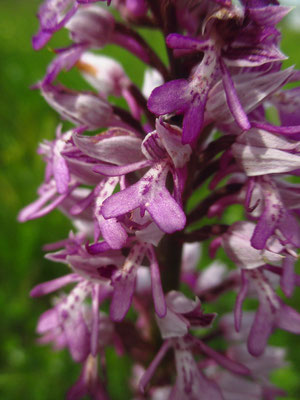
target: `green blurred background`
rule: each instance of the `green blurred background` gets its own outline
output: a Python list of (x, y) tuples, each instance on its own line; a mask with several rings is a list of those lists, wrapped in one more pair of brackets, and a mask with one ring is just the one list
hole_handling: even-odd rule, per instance
[[(74, 365), (66, 351), (52, 352), (49, 346), (39, 346), (36, 342), (35, 326), (40, 314), (50, 307), (50, 296), (34, 300), (30, 299), (28, 293), (33, 286), (40, 282), (58, 277), (66, 271), (65, 266), (51, 263), (43, 258), (42, 245), (65, 238), (72, 225), (58, 212), (54, 212), (42, 219), (21, 224), (16, 223), (17, 212), (24, 206), (35, 199), (37, 188), (43, 178), (44, 164), (36, 153), (37, 144), (44, 139), (52, 139), (59, 119), (43, 100), (37, 91), (33, 91), (28, 88), (43, 76), (48, 62), (52, 59), (53, 55), (47, 48), (36, 54), (31, 47), (31, 36), (37, 29), (36, 11), (40, 2), (36, 0), (1, 0), (0, 5), (0, 80), (1, 94), (0, 119), (1, 123), (0, 160), (1, 165), (0, 174), (1, 199), (0, 216), (0, 243), (1, 277), (0, 304), (1, 316), (0, 351), (0, 399), (11, 400), (22, 399), (39, 400), (63, 399), (68, 387), (76, 380), (79, 373), (79, 365)], [(288, 400), (300, 400), (299, 374), (300, 370), (300, 359), (299, 338), (290, 334), (277, 332), (272, 339), (272, 343), (288, 347), (290, 363), (288, 367), (274, 374), (274, 382), (289, 392)], [(127, 357), (118, 358), (112, 349), (106, 353), (109, 370), (109, 389), (113, 400), (130, 400), (130, 393), (125, 388), (129, 373)], [(286, 23), (281, 26), (284, 31), (283, 50), (290, 58), (286, 65), (296, 64), (300, 68), (300, 53), (298, 48), (300, 41), (300, 32), (288, 29), (290, 24)], [(142, 81), (143, 66), (133, 58), (113, 47), (107, 47), (106, 54), (114, 54), (121, 60), (129, 76), (139, 85)], [(85, 87), (75, 71), (63, 77), (64, 82), (71, 87), (79, 88)], [(69, 43), (65, 33), (59, 33), (51, 43), (52, 47), (63, 46)], [(161, 45), (160, 35), (153, 35), (146, 31), (142, 34), (151, 39), (151, 45), (158, 50)], [(229, 311), (232, 306), (232, 297), (222, 305), (222, 311)], [(290, 303), (296, 307), (299, 303), (299, 288), (297, 295)]]

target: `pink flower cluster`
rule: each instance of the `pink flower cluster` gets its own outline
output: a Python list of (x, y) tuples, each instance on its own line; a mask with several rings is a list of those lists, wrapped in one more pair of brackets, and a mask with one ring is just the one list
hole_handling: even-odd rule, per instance
[[(38, 190), (38, 198), (19, 213), (19, 222), (41, 217), (58, 207), (74, 224), (68, 238), (46, 246), (49, 260), (67, 265), (68, 274), (36, 286), (30, 293), (34, 298), (68, 287), (56, 299), (53, 307), (41, 315), (37, 328), (41, 343), (51, 343), (55, 349), (67, 348), (73, 360), (83, 366), (80, 377), (67, 394), (68, 400), (76, 400), (88, 395), (94, 399), (109, 399), (105, 381), (98, 373), (105, 346), (114, 346), (118, 354), (128, 353), (132, 359), (132, 378), (130, 384), (133, 399), (200, 400), (275, 399), (284, 392), (271, 384), (269, 378), (272, 371), (285, 365), (285, 351), (268, 345), (268, 339), (276, 328), (300, 334), (300, 313), (284, 303), (284, 297), (291, 297), (300, 280), (294, 269), (300, 245), (300, 186), (288, 178), (300, 175), (300, 140), (299, 88), (284, 90), (284, 84), (299, 81), (300, 73), (292, 68), (282, 69), (282, 62), (286, 57), (279, 51), (280, 33), (275, 25), (290, 11), (273, 0), (115, 0), (93, 4), (97, 0), (45, 0), (38, 13), (40, 27), (32, 41), (36, 50), (43, 47), (60, 28), (67, 28), (72, 42), (68, 47), (55, 50), (56, 57), (48, 67), (46, 75), (36, 86), (52, 108), (74, 126), (67, 131), (59, 124), (54, 140), (41, 143), (38, 150), (46, 163), (45, 180)], [(120, 46), (146, 64), (143, 88), (139, 88), (127, 75), (120, 63), (98, 52), (109, 44)], [(135, 28), (142, 26), (162, 31), (170, 59), (167, 67)], [(77, 68), (94, 90), (77, 92), (56, 82), (60, 71)], [(233, 290), (237, 293), (233, 312), (223, 316), (204, 312), (205, 304), (214, 304), (223, 294)], [(244, 206), (244, 218), (228, 226), (222, 216), (228, 207), (237, 204)], [(203, 241), (210, 241), (210, 254), (214, 261), (203, 270), (197, 268)], [(232, 270), (215, 257), (220, 246), (237, 268)], [(243, 314), (243, 303), (247, 296), (257, 299), (258, 309)], [(269, 106), (277, 111), (281, 126), (274, 125), (266, 118)], [(222, 342), (224, 351), (215, 351), (209, 343), (216, 337)], [(202, 194), (192, 209), (189, 205), (199, 189)], [(124, 107), (117, 106), (119, 97), (124, 99)], [(214, 218), (211, 224), (205, 225), (204, 218)], [(170, 349), (175, 357), (164, 357)], [(134, 317), (127, 313), (132, 306)], [(282, 289), (284, 296), (279, 296), (278, 288)]]

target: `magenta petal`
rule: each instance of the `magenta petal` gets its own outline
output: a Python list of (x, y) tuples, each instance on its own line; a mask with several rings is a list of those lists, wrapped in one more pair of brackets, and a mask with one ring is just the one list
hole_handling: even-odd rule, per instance
[(163, 318), (166, 314), (167, 310), (166, 303), (162, 287), (159, 268), (155, 255), (155, 254), (153, 249), (151, 245), (151, 250), (149, 250), (149, 257), (151, 262), (150, 266), (151, 272), (151, 279), (152, 295), (154, 303), (155, 310), (157, 314), (160, 318)]
[(82, 279), (76, 274), (69, 274), (62, 277), (46, 282), (43, 283), (36, 286), (31, 290), (30, 295), (32, 297), (37, 297), (50, 293), (59, 289), (70, 283), (78, 281)]
[(101, 211), (105, 219), (116, 217), (122, 215), (139, 207), (140, 203), (139, 196), (138, 183), (137, 183), (127, 188), (126, 189), (114, 194), (105, 200), (103, 203)]
[(190, 37), (184, 36), (179, 34), (173, 33), (174, 34), (169, 34), (166, 39), (166, 44), (167, 42), (168, 47), (175, 49), (179, 49), (194, 50), (203, 51), (207, 49), (209, 45), (207, 40), (201, 40)]
[(54, 197), (56, 193), (56, 189), (54, 187), (50, 187), (52, 188), (46, 190), (38, 199), (21, 210), (18, 216), (18, 221), (20, 222), (24, 222), (30, 219), (33, 219), (36, 213), (38, 213), (43, 206), (53, 197)]
[(272, 235), (276, 228), (278, 221), (278, 217), (273, 213), (273, 208), (267, 205), (264, 210), (264, 211), (259, 220), (254, 230), (253, 235), (251, 239), (251, 244), (255, 249), (260, 250), (265, 248), (268, 238)]
[(287, 393), (283, 390), (275, 387), (270, 387), (264, 387), (263, 390), (263, 395), (264, 400), (275, 400), (279, 398), (277, 397), (285, 398), (287, 397)]
[(92, 321), (91, 342), (91, 353), (95, 358), (97, 355), (98, 350), (99, 334), (99, 302), (100, 286), (99, 284), (94, 286), (92, 296), (92, 307), (93, 317)]
[(136, 280), (136, 269), (134, 266), (130, 271), (122, 270), (117, 272), (113, 278), (112, 282), (114, 289), (112, 300), (110, 307), (110, 317), (113, 321), (118, 322), (123, 320), (127, 313), (130, 307), (135, 288)]
[(184, 228), (186, 221), (186, 216), (181, 208), (175, 200), (165, 188), (163, 188), (157, 192), (155, 197), (148, 205), (146, 202), (145, 206), (148, 211), (158, 226), (161, 230), (167, 233), (172, 233), (178, 230), (182, 230)]
[(77, 382), (69, 389), (66, 396), (66, 400), (79, 400), (83, 398), (84, 396), (88, 394), (87, 388), (85, 384), (83, 376), (81, 376)]
[(278, 229), (281, 231), (284, 236), (286, 240), (294, 246), (298, 248), (300, 247), (300, 228), (298, 220), (290, 213), (289, 212), (285, 212), (283, 216), (281, 218), (278, 225)]
[(189, 108), (184, 117), (183, 124), (182, 143), (185, 144), (193, 143), (197, 138), (202, 129), (203, 125), (204, 111), (204, 106), (205, 100), (202, 102), (195, 102), (198, 104), (192, 104)]
[(40, 30), (37, 34), (33, 36), (32, 41), (32, 45), (34, 49), (35, 50), (39, 50), (46, 45), (49, 40), (51, 39), (52, 35), (52, 33), (45, 32)]
[(272, 332), (273, 328), (274, 319), (275, 315), (269, 310), (261, 305), (260, 305), (256, 313), (251, 329), (248, 339), (248, 349), (250, 354), (257, 357), (263, 354), (269, 337)]
[(293, 293), (295, 284), (294, 273), (294, 265), (296, 261), (296, 259), (290, 255), (286, 255), (284, 259), (282, 264), (283, 272), (281, 276), (280, 283), (280, 285), (284, 293), (287, 297), (291, 297)]
[(222, 73), (222, 79), (229, 108), (237, 123), (242, 130), (249, 130), (251, 127), (247, 116), (238, 98), (236, 90), (233, 81), (227, 68), (225, 64), (220, 57), (220, 65)]
[(111, 249), (107, 242), (103, 241), (104, 242), (96, 243), (91, 245), (87, 244), (86, 247), (87, 252), (92, 255), (93, 255), (97, 254), (102, 253)]
[(53, 173), (56, 184), (57, 190), (59, 194), (63, 194), (67, 192), (70, 179), (69, 169), (65, 160), (62, 156), (58, 155), (60, 156), (55, 156), (53, 162)]
[(191, 351), (185, 347), (181, 348), (178, 346), (183, 345), (183, 340), (181, 339), (177, 348), (174, 345), (177, 376), (176, 383), (168, 400), (187, 400), (191, 399), (195, 400), (199, 398), (219, 400), (224, 400), (220, 390), (217, 384), (211, 380), (206, 378), (199, 368), (194, 359)]
[(153, 161), (145, 160), (147, 161), (143, 160), (138, 162), (122, 166), (118, 166), (106, 164), (100, 164), (96, 165), (93, 169), (94, 172), (107, 176), (117, 176), (124, 175), (131, 172), (144, 168), (151, 165)]
[(121, 249), (125, 243), (127, 239), (127, 234), (125, 230), (122, 225), (118, 222), (116, 218), (113, 218), (106, 220), (102, 217), (103, 218), (99, 218), (99, 223), (102, 235), (104, 239), (109, 245), (112, 249)]
[(86, 358), (90, 352), (90, 334), (83, 317), (80, 311), (76, 317), (76, 318), (64, 323), (64, 330), (67, 340), (69, 349), (72, 357), (75, 362), (83, 362)]
[(30, 219), (37, 218), (39, 218), (47, 214), (52, 211), (57, 207), (64, 201), (74, 188), (74, 187), (71, 189), (66, 193), (60, 195), (55, 198), (52, 203), (50, 203), (36, 212), (36, 213), (30, 216)]
[(70, 70), (76, 63), (84, 50), (84, 46), (80, 45), (73, 45), (68, 48), (59, 51), (57, 56), (52, 62), (47, 69), (47, 73), (44, 79), (43, 84), (50, 84), (54, 81), (61, 70)]
[(154, 89), (151, 94), (148, 101), (148, 107), (150, 111), (157, 115), (163, 115), (168, 113), (177, 112), (183, 112), (187, 108), (190, 98), (188, 90), (188, 81), (184, 79), (179, 79), (181, 80), (176, 80), (165, 83), (165, 84)]
[(90, 192), (90, 194), (81, 200), (77, 201), (71, 208), (69, 211), (71, 215), (78, 215), (80, 214), (92, 204), (94, 200), (95, 200), (97, 187), (95, 189)]
[(220, 365), (234, 373), (239, 374), (246, 375), (250, 375), (250, 370), (245, 366), (237, 362), (232, 360), (225, 356), (217, 352), (205, 344), (200, 340), (196, 340), (197, 347), (204, 353), (208, 356), (213, 359)]
[(276, 325), (277, 327), (292, 333), (299, 334), (300, 334), (300, 314), (295, 310), (291, 307), (282, 303), (281, 306), (280, 312), (277, 314), (276, 319)]
[(239, 332), (241, 327), (242, 317), (242, 306), (245, 299), (248, 291), (249, 283), (248, 281), (244, 270), (242, 270), (241, 273), (241, 287), (239, 292), (237, 296), (234, 310), (234, 314), (235, 328), (237, 332)]
[(52, 329), (57, 327), (59, 324), (58, 314), (56, 308), (55, 308), (48, 310), (41, 315), (38, 322), (37, 329), (38, 334), (42, 334)]
[(139, 386), (141, 392), (144, 393), (146, 385), (147, 385), (158, 366), (168, 350), (170, 349), (171, 345), (170, 341), (166, 340), (165, 340), (163, 344), (153, 360), (142, 377), (140, 381)]
[[(293, 126), (283, 126), (271, 125), (270, 123), (266, 122), (260, 122), (254, 121), (256, 122), (252, 122), (252, 127), (253, 127), (264, 130), (271, 133), (280, 134), (288, 137), (288, 139), (296, 140), (300, 140), (300, 125), (298, 124), (293, 124)], [(291, 120), (287, 121), (285, 122), (291, 122), (289, 121)]]

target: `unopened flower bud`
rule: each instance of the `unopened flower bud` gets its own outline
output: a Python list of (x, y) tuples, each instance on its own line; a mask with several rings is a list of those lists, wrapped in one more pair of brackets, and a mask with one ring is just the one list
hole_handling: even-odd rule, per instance
[(89, 52), (85, 52), (75, 66), (81, 71), (84, 78), (96, 89), (105, 96), (114, 95), (119, 97), (122, 93), (122, 89), (128, 86), (130, 83), (129, 79), (126, 75), (121, 65), (113, 59), (109, 57), (101, 55), (96, 55)]
[(112, 15), (104, 9), (100, 7), (94, 6), (90, 6), (85, 8), (81, 8), (69, 21), (66, 25), (66, 28), (70, 31), (70, 35), (73, 41), (77, 43), (86, 43), (92, 46), (99, 48), (103, 47), (109, 42), (114, 29), (114, 19)]

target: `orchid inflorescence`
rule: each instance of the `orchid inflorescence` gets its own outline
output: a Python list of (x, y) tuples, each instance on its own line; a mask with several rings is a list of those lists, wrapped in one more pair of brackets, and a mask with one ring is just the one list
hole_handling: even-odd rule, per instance
[[(283, 89), (286, 84), (299, 81), (300, 73), (292, 67), (282, 70), (284, 55), (279, 49), (280, 33), (276, 26), (290, 10), (274, 0), (105, 0), (45, 0), (38, 11), (39, 29), (33, 40), (33, 46), (37, 51), (46, 45), (55, 32), (65, 27), (69, 32), (73, 44), (55, 51), (56, 56), (49, 66), (45, 77), (35, 85), (49, 105), (74, 127), (65, 131), (62, 124), (57, 127), (55, 140), (41, 143), (38, 150), (46, 164), (45, 180), (38, 190), (38, 199), (20, 211), (18, 220), (22, 222), (41, 217), (58, 207), (75, 226), (67, 238), (46, 246), (48, 260), (66, 264), (70, 270), (66, 275), (38, 285), (30, 292), (33, 297), (42, 296), (67, 287), (67, 291), (56, 297), (53, 307), (41, 315), (37, 329), (41, 343), (52, 343), (55, 349), (68, 348), (73, 360), (82, 365), (80, 377), (68, 392), (67, 399), (74, 400), (88, 395), (95, 399), (109, 399), (106, 388), (104, 348), (114, 346), (118, 354), (129, 354), (132, 361), (132, 378), (129, 383), (134, 399), (216, 400), (259, 399), (269, 400), (285, 394), (270, 382), (270, 372), (285, 365), (284, 349), (268, 345), (268, 339), (276, 328), (300, 334), (300, 314), (285, 303), (284, 298), (291, 297), (300, 280), (294, 269), (300, 245), (300, 185), (289, 178), (300, 176), (300, 137), (299, 88)], [(128, 76), (119, 62), (94, 50), (102, 49), (109, 44), (120, 46), (147, 65), (143, 87), (139, 88)], [(56, 82), (60, 71), (76, 68), (94, 91), (74, 91)], [(164, 35), (169, 62), (167, 67), (139, 31), (144, 27), (161, 31)], [(216, 314), (203, 311), (206, 304), (212, 310), (217, 300), (230, 291), (236, 292), (234, 311), (221, 317), (217, 325)], [(209, 252), (214, 261), (204, 269), (197, 268), (201, 252), (200, 242), (209, 241)], [(224, 223), (224, 214), (229, 206), (238, 204), (245, 209), (242, 221), (238, 212), (233, 224)], [(231, 269), (215, 257), (220, 246), (237, 268)], [(243, 312), (243, 303), (247, 296), (257, 300), (257, 310)], [(224, 351), (214, 350), (210, 341), (215, 338), (222, 340)], [(280, 124), (276, 125), (268, 117), (270, 108), (277, 113)], [(126, 107), (117, 102), (121, 97)]]

